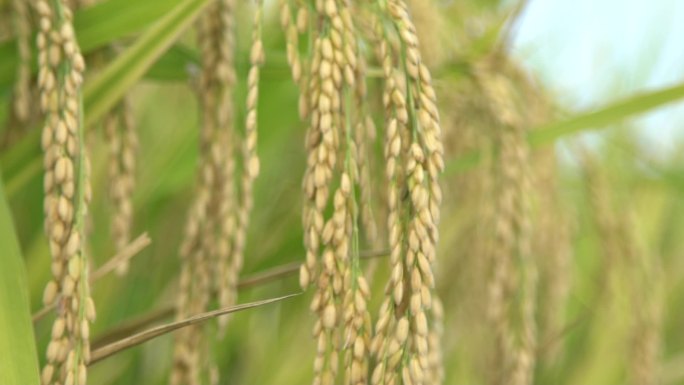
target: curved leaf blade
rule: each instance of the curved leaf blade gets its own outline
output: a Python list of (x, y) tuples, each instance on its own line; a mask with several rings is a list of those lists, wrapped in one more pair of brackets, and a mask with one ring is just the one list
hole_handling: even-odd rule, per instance
[[(596, 110), (578, 114), (568, 119), (548, 124), (537, 128), (528, 133), (528, 141), (533, 148), (553, 143), (563, 137), (600, 128), (623, 121), (625, 119), (656, 110), (668, 104), (679, 101), (684, 98), (684, 83), (674, 86), (636, 95)], [(482, 151), (474, 151), (457, 158), (451, 159), (447, 164), (447, 173), (453, 173), (462, 172), (475, 166), (482, 160)]]
[(531, 145), (536, 146), (552, 142), (561, 137), (588, 130), (598, 128), (619, 122), (627, 118), (651, 111), (678, 100), (684, 98), (684, 84), (679, 84), (672, 87), (660, 89), (652, 92), (639, 94), (617, 102), (597, 110), (577, 115), (569, 119), (547, 125), (533, 131), (528, 136)]
[[(124, 38), (139, 33), (179, 4), (183, 0), (149, 0), (145, 1), (131, 0), (110, 0), (99, 2), (92, 6), (79, 10), (75, 13), (74, 26), (82, 53), (89, 53), (118, 39)], [(15, 42), (11, 40), (0, 43), (0, 88), (12, 86), (18, 60)], [(36, 57), (35, 46), (34, 51), (32, 57)]]
[(93, 351), (90, 363), (91, 365), (99, 361), (124, 350), (138, 345), (155, 338), (187, 326), (201, 323), (216, 317), (281, 301), (302, 294), (296, 293), (274, 298), (248, 303), (202, 313), (183, 320), (178, 321), (168, 324), (155, 327), (122, 339)]
[(0, 383), (4, 385), (16, 385), (39, 384), (39, 370), (33, 330), (30, 313), (29, 299), (23, 262), (10, 213), (9, 207), (5, 198), (2, 182), (0, 179), (0, 243), (2, 250), (0, 257)]
[(151, 27), (131, 46), (108, 66), (99, 75), (86, 85), (84, 92), (85, 120), (86, 125), (91, 125), (100, 118), (119, 101), (124, 94), (147, 72), (161, 55), (176, 41), (178, 37), (196, 18), (204, 7), (209, 4), (209, 0), (184, 0)]

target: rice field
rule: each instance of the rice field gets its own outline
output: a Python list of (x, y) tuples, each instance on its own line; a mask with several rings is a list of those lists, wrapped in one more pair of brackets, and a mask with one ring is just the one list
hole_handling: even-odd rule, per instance
[(511, 52), (511, 40), (526, 2), (407, 0), (175, 0), (140, 2), (131, 0), (0, 0), (0, 267), (0, 385), (170, 384), (175, 385), (251, 384), (380, 385), (684, 384), (680, 302), (684, 265), (679, 262), (684, 236), (680, 155), (663, 155), (643, 143), (633, 118), (684, 98), (683, 85), (655, 90), (574, 112)]

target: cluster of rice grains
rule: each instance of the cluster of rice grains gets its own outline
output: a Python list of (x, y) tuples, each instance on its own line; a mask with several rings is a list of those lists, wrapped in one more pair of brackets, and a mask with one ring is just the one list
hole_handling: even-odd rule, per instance
[(29, 2), (22, 0), (13, 0), (11, 4), (14, 17), (14, 27), (17, 40), (17, 45), (19, 62), (17, 69), (17, 78), (14, 89), (14, 102), (13, 111), (17, 119), (20, 123), (24, 123), (29, 119), (29, 115), (31, 111), (31, 102), (30, 104), (31, 93), (31, 27), (29, 7)]
[[(134, 119), (129, 102), (126, 98), (106, 115), (103, 123), (105, 134), (109, 148), (109, 173), (110, 196), (113, 208), (113, 215), (111, 219), (111, 231), (116, 251), (120, 251), (129, 244), (133, 217), (132, 195), (135, 186), (136, 153), (138, 146), (138, 138)], [(117, 266), (117, 274), (127, 273), (129, 262), (127, 261)]]
[[(366, 305), (370, 294), (368, 286), (360, 271), (357, 217), (358, 151), (351, 131), (360, 127), (354, 124), (359, 112), (352, 100), (353, 95), (361, 96), (364, 79), (357, 79), (359, 64), (357, 39), (352, 20), (350, 6), (344, 2), (320, 1), (316, 3), (312, 28), (313, 50), (308, 69), (309, 75), (306, 94), (310, 124), (306, 139), (308, 153), (307, 168), (304, 178), (305, 205), (303, 216), (307, 257), (300, 270), (300, 283), (304, 287), (315, 281), (317, 289), (310, 307), (318, 316), (313, 333), (317, 341), (317, 353), (314, 366), (316, 384), (333, 384), (337, 378), (340, 352), (344, 353), (345, 367), (345, 383), (352, 384), (366, 383), (368, 369), (367, 350), (371, 327)], [(324, 216), (328, 201), (334, 179), (333, 216), (326, 220)], [(318, 266), (318, 255), (322, 255), (322, 266)], [(290, 12), (285, 6), (283, 12)]]
[(498, 159), (495, 163), (494, 171), (495, 181), (493, 186), (496, 202), (496, 218), (493, 224), (494, 237), (489, 254), (491, 270), (489, 284), (489, 314), (494, 330), (495, 339), (494, 366), (497, 370), (492, 371), (491, 384), (531, 384), (536, 359), (537, 329), (535, 318), (537, 276), (536, 265), (532, 257), (530, 202), (531, 185), (528, 146), (525, 135), (525, 122), (518, 109), (512, 102), (517, 99), (516, 90), (512, 82), (500, 73), (488, 72), (479, 77), (485, 94), (497, 113), (498, 122), (494, 126), (494, 137), (499, 150)]
[[(300, 111), (309, 122), (306, 143), (308, 158), (303, 184), (305, 199), (303, 215), (306, 259), (300, 270), (300, 283), (304, 288), (313, 283), (316, 289), (310, 308), (318, 315), (313, 333), (317, 343), (314, 384), (438, 384), (442, 379), (439, 327), (432, 325), (442, 317), (442, 307), (433, 292), (434, 284), (432, 265), (434, 261), (441, 194), (437, 179), (444, 167), (438, 111), (429, 71), (422, 61), (415, 30), (404, 2), (395, 1), (358, 5), (342, 0), (317, 0), (308, 10), (305, 4), (282, 1), (281, 20), (287, 34), (289, 62), (301, 90)], [(383, 70), (385, 119), (385, 166), (388, 185), (388, 226), (391, 273), (373, 337), (367, 305), (370, 293), (359, 266), (359, 221), (363, 222), (368, 241), (375, 237), (369, 205), (369, 169), (364, 153), (373, 137), (374, 127), (367, 110), (364, 60), (369, 42), (373, 45)], [(312, 51), (303, 63), (296, 49), (298, 36), (309, 27)], [(346, 370), (343, 376), (337, 373), (342, 353)]]
[(0, 4), (0, 40), (7, 41), (13, 39), (16, 43), (16, 68), (14, 72), (15, 78), (10, 100), (10, 107), (0, 135), (0, 150), (8, 149), (24, 136), (31, 126), (38, 125), (41, 114), (39, 103), (31, 103), (32, 99), (37, 99), (37, 86), (32, 75), (32, 64), (35, 59), (32, 50), (33, 35), (32, 30), (37, 27), (35, 18), (33, 18), (32, 6), (31, 2), (24, 0), (11, 0)]
[(662, 374), (658, 364), (661, 353), (661, 342), (663, 307), (663, 275), (661, 261), (656, 251), (649, 250), (639, 237), (641, 233), (631, 205), (633, 198), (621, 196), (613, 186), (617, 184), (613, 176), (608, 174), (596, 157), (581, 147), (578, 156), (581, 160), (588, 190), (588, 197), (601, 251), (600, 288), (592, 308), (609, 308), (617, 303), (624, 292), (630, 314), (628, 328), (625, 332), (625, 362), (629, 363), (627, 373), (628, 384), (657, 384), (662, 382)]
[[(242, 264), (249, 213), (252, 206), (252, 184), (259, 171), (259, 162), (256, 154), (257, 134), (256, 130), (259, 69), (265, 59), (261, 39), (261, 3), (257, 4), (250, 61), (251, 65), (248, 77), (247, 113), (241, 155), (242, 171), (236, 172), (236, 155), (233, 147), (238, 136), (235, 126), (234, 93), (236, 78), (234, 60), (235, 38), (235, 2), (231, 0), (217, 0), (211, 4), (198, 23), (198, 36), (202, 59), (202, 69), (199, 81), (199, 95), (202, 117), (198, 186), (188, 217), (184, 239), (181, 247), (182, 265), (177, 311), (177, 318), (182, 319), (208, 310), (215, 293), (220, 307), (228, 307), (236, 303), (238, 277)], [(204, 330), (201, 326), (192, 326), (179, 331), (176, 336), (171, 384), (217, 383), (218, 377), (210, 359), (207, 339), (203, 338)], [(223, 317), (218, 320), (222, 330), (227, 320)]]
[[(388, 2), (389, 16), (399, 38), (399, 50), (386, 41), (381, 42), (379, 54), (385, 78), (384, 103), (388, 118), (385, 143), (386, 175), (389, 180), (388, 202), (389, 206), (388, 226), (389, 232), (391, 275), (387, 288), (388, 297), (382, 304), (372, 348), (378, 362), (374, 370), (372, 380), (374, 384), (394, 384), (401, 378), (405, 384), (441, 383), (441, 373), (438, 328), (429, 328), (429, 318), (441, 319), (442, 310), (438, 300), (433, 298), (434, 279), (431, 265), (435, 259), (441, 192), (436, 178), (444, 166), (438, 110), (429, 72), (421, 60), (416, 34), (404, 3)], [(393, 62), (394, 56), (405, 73), (397, 79)], [(387, 31), (380, 30), (377, 34), (386, 36)]]
[(91, 193), (88, 178), (88, 162), (84, 152), (82, 119), (81, 90), (85, 65), (74, 35), (71, 10), (59, 1), (49, 2), (42, 0), (35, 3), (40, 29), (38, 34), (39, 64), (38, 83), (41, 95), (40, 104), (46, 115), (46, 120), (42, 135), (42, 146), (45, 153), (45, 229), (48, 236), (51, 254), (53, 278), (45, 288), (43, 301), (47, 307), (57, 303), (57, 317), (53, 325), (51, 339), (47, 349), (47, 362), (42, 372), (42, 384), (84, 385), (86, 381), (86, 367), (90, 357), (89, 336), (90, 323), (95, 319), (94, 305), (90, 297), (87, 275), (87, 260), (84, 254), (83, 225)]

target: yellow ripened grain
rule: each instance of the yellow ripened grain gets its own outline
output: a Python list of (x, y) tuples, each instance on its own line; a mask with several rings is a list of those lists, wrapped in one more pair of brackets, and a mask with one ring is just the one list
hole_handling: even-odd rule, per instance
[(492, 384), (509, 384), (524, 385), (532, 383), (536, 358), (537, 334), (535, 317), (536, 305), (536, 267), (531, 255), (531, 229), (529, 200), (530, 188), (529, 152), (524, 126), (517, 110), (512, 104), (515, 96), (509, 81), (500, 74), (490, 74), (479, 77), (484, 90), (498, 119), (493, 131), (500, 151), (495, 173), (496, 218), (494, 222), (495, 237), (490, 252), (491, 273), (489, 283), (489, 301), (488, 310), (495, 334), (495, 346), (494, 364), (498, 370), (492, 371)]
[(41, 374), (42, 384), (69, 384), (86, 385), (86, 366), (90, 358), (89, 330), (95, 317), (94, 306), (89, 293), (88, 274), (88, 262), (85, 256), (83, 231), (87, 206), (91, 199), (88, 160), (84, 152), (81, 101), (81, 92), (85, 63), (74, 35), (71, 10), (62, 3), (41, 0), (34, 5), (39, 18), (40, 30), (38, 34), (39, 69), (38, 80), (41, 107), (46, 116), (41, 142), (44, 153), (45, 230), (48, 236), (52, 265), (53, 279), (47, 284), (43, 299), (46, 306), (51, 306), (58, 300), (57, 312), (46, 354), (47, 360)]
[[(182, 259), (179, 294), (177, 300), (177, 318), (182, 319), (207, 310), (215, 292), (220, 307), (227, 307), (235, 304), (237, 297), (237, 283), (242, 261), (234, 259), (235, 240), (237, 223), (235, 181), (235, 160), (232, 141), (235, 136), (233, 94), (235, 81), (234, 56), (234, 20), (235, 4), (233, 0), (218, 0), (211, 4), (198, 23), (198, 42), (202, 57), (202, 70), (199, 76), (199, 97), (201, 108), (200, 155), (196, 193), (189, 212), (180, 252)], [(174, 362), (170, 379), (172, 384), (198, 384), (206, 382), (211, 375), (213, 364), (209, 358), (209, 342), (201, 325), (186, 327), (175, 335)], [(224, 329), (227, 319), (223, 316), (219, 321), (219, 326)]]
[[(138, 145), (137, 131), (129, 102), (126, 98), (105, 117), (103, 124), (106, 137), (109, 147), (109, 191), (113, 209), (113, 213), (111, 221), (111, 232), (115, 248), (118, 253), (130, 243), (133, 214), (132, 196), (135, 186), (136, 161)], [(121, 275), (126, 273), (128, 269), (128, 261), (118, 266), (116, 272)]]
[(14, 0), (11, 2), (13, 14), (15, 34), (17, 42), (18, 56), (19, 60), (16, 75), (16, 80), (14, 88), (14, 112), (19, 122), (24, 124), (28, 121), (31, 110), (31, 62), (32, 58), (31, 47), (31, 28), (29, 10), (30, 3), (25, 0)]
[[(430, 72), (422, 61), (417, 37), (404, 2), (390, 0), (382, 10), (383, 16), (393, 24), (392, 32), (385, 30), (377, 22), (378, 57), (382, 64), (385, 86), (383, 99), (388, 121), (385, 144), (386, 174), (390, 186), (388, 196), (389, 212), (388, 221), (391, 273), (386, 290), (387, 297), (382, 304), (371, 349), (377, 360), (371, 379), (373, 384), (390, 384), (400, 380), (406, 383), (439, 383), (441, 370), (430, 363), (430, 334), (436, 320), (430, 310), (433, 304), (435, 282), (432, 269), (438, 237), (439, 207), (442, 197), (437, 178), (444, 167), (443, 150), (435, 93), (432, 87)], [(433, 337), (433, 364), (440, 354)], [(392, 44), (391, 36), (396, 36), (398, 44)], [(406, 191), (406, 200), (399, 195)]]
[[(314, 384), (332, 384), (339, 376), (341, 359), (345, 362), (344, 382), (350, 384), (365, 383), (368, 366), (368, 351), (371, 327), (366, 305), (370, 294), (358, 266), (358, 237), (356, 189), (359, 179), (358, 148), (354, 138), (360, 111), (354, 101), (354, 93), (359, 69), (357, 34), (351, 15), (351, 6), (346, 1), (327, 0), (315, 2), (314, 15), (321, 22), (312, 27), (312, 56), (305, 66), (309, 70), (306, 87), (300, 86), (300, 98), (306, 107), (302, 114), (310, 123), (306, 138), (307, 166), (303, 182), (305, 202), (303, 211), (304, 239), (307, 255), (300, 271), (300, 283), (304, 289), (312, 283), (316, 286), (310, 309), (318, 316), (312, 332), (318, 348), (314, 364)], [(282, 17), (284, 26), (291, 31), (294, 23), (301, 32), (309, 11), (297, 11), (296, 22), (291, 18), (286, 4)], [(326, 218), (326, 211), (332, 202), (332, 213)], [(290, 60), (291, 66), (296, 73), (297, 62)]]

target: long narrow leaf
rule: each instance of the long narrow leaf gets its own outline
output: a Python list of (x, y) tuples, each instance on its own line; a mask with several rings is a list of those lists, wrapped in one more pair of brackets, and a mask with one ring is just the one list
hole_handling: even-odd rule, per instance
[(601, 128), (611, 124), (617, 123), (627, 118), (648, 112), (684, 98), (684, 84), (680, 84), (648, 93), (639, 94), (617, 102), (597, 110), (580, 114), (569, 119), (543, 126), (529, 133), (529, 142), (534, 146), (551, 143), (561, 137), (588, 130)]
[(9, 209), (4, 193), (2, 182), (0, 180), (0, 384), (11, 385), (39, 384), (39, 371), (33, 329), (31, 322), (29, 300), (25, 276), (24, 266)]
[[(639, 94), (593, 111), (582, 113), (568, 119), (548, 124), (533, 130), (528, 135), (528, 141), (534, 147), (550, 144), (563, 137), (590, 130), (603, 128), (607, 126), (641, 114), (653, 111), (670, 103), (678, 101), (684, 97), (684, 83), (674, 86), (647, 93)], [(450, 160), (447, 165), (447, 173), (457, 173), (468, 169), (478, 164), (481, 159), (481, 152), (474, 151), (457, 158)]]
[(144, 1), (134, 0), (108, 0), (84, 9), (77, 12), (74, 23), (81, 48), (85, 53), (97, 48), (105, 46), (115, 40), (135, 34), (145, 30), (148, 26), (178, 5), (183, 0), (148, 0)]
[(124, 94), (138, 81), (155, 62), (174, 42), (178, 37), (196, 18), (204, 7), (209, 4), (209, 0), (184, 0), (155, 24), (130, 47), (86, 86), (84, 93), (84, 102), (86, 115), (85, 120), (86, 125), (90, 125), (100, 118), (119, 101)]
[[(134, 35), (143, 31), (151, 24), (177, 6), (183, 0), (107, 0), (77, 11), (75, 15), (74, 26), (82, 53), (89, 53), (96, 49), (107, 45), (118, 39)], [(0, 42), (0, 87), (10, 87), (16, 74), (17, 56), (17, 50), (14, 41)]]
[(244, 304), (199, 314), (187, 319), (156, 327), (147, 330), (115, 342), (93, 351), (90, 365), (128, 348), (136, 346), (152, 339), (184, 327), (200, 323), (213, 318), (235, 312), (257, 307), (276, 302), (299, 295), (298, 293), (280, 297)]

